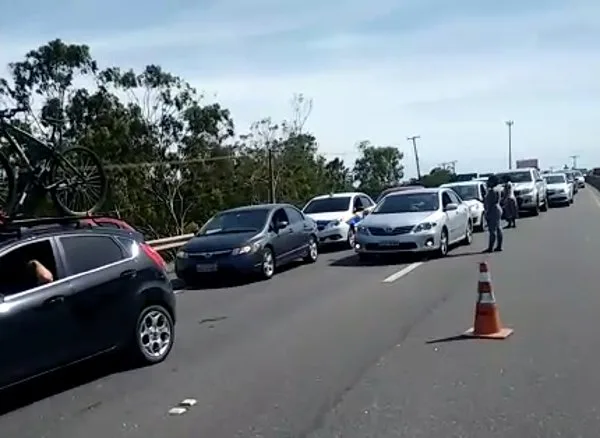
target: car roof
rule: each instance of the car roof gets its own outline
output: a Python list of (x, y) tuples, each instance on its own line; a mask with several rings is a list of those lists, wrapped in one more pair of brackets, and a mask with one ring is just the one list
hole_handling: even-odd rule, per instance
[(124, 237), (131, 238), (135, 240), (142, 238), (141, 234), (138, 232), (120, 228), (92, 227), (80, 226), (76, 222), (67, 224), (52, 224), (28, 227), (21, 227), (21, 229), (10, 228), (5, 225), (0, 227), (0, 248), (11, 246), (16, 243), (32, 241), (32, 242), (43, 238), (74, 235), (113, 235), (117, 237)]
[[(421, 194), (436, 194), (440, 192), (440, 191), (445, 188), (436, 187), (434, 188), (418, 188), (410, 190), (410, 194), (416, 194), (414, 193)], [(385, 197), (390, 196), (399, 196), (406, 195), (408, 191), (400, 191), (398, 192), (394, 192), (390, 193)]]
[(527, 168), (515, 169), (500, 171), (502, 172), (497, 172), (496, 175), (503, 174), (510, 174), (517, 173), (530, 172), (536, 168), (530, 167)]
[(450, 188), (453, 186), (461, 186), (478, 185), (483, 184), (483, 181), (479, 180), (471, 180), (469, 181), (463, 181), (447, 183), (441, 185), (440, 187), (443, 188)]
[(340, 192), (338, 193), (333, 193), (325, 195), (319, 195), (312, 198), (311, 201), (314, 200), (326, 199), (330, 198), (334, 198), (349, 197), (359, 195), (364, 196), (368, 196), (361, 192)]
[(242, 206), (234, 208), (221, 211), (217, 213), (231, 213), (249, 211), (267, 210), (270, 211), (283, 207), (291, 207), (291, 204), (279, 203), (272, 204), (261, 204)]

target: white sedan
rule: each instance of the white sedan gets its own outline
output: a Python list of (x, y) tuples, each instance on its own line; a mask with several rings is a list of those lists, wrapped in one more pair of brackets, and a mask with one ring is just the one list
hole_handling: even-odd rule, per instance
[(468, 181), (464, 182), (458, 182), (445, 184), (440, 186), (454, 190), (468, 207), (470, 212), (474, 230), (482, 231), (484, 227), (484, 206), (483, 201), (486, 190), (485, 184), (481, 181)]

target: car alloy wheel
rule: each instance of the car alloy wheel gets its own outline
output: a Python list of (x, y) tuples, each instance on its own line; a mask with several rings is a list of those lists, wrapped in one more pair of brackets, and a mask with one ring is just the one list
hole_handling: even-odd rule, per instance
[(462, 242), (466, 245), (470, 245), (472, 243), (473, 237), (473, 227), (471, 221), (469, 221), (466, 228), (464, 241)]
[(262, 262), (261, 267), (262, 271), (262, 275), (265, 279), (269, 279), (273, 277), (275, 270), (275, 262), (272, 250), (269, 248), (265, 248), (263, 254)]
[(352, 249), (354, 249), (355, 245), (355, 233), (353, 228), (350, 228), (348, 232), (347, 242), (349, 247)]
[(305, 261), (309, 263), (315, 263), (318, 257), (318, 245), (316, 240), (314, 236), (312, 236), (309, 241), (308, 248), (308, 253), (306, 257), (305, 256)]
[(163, 307), (159, 305), (152, 305), (144, 309), (139, 316), (137, 324), (136, 337), (139, 355), (144, 362), (152, 364), (163, 361), (169, 354), (174, 342), (174, 326), (172, 318), (168, 311)]
[(440, 245), (438, 251), (438, 252), (441, 257), (445, 257), (447, 255), (448, 251), (448, 237), (447, 233), (444, 229), (441, 233), (440, 238)]

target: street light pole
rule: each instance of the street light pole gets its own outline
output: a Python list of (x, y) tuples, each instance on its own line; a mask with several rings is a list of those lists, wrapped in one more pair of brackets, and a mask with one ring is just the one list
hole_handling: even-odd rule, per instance
[(417, 147), (416, 140), (421, 138), (419, 137), (421, 136), (415, 135), (417, 136), (407, 137), (407, 141), (411, 141), (413, 145), (413, 149), (415, 158), (418, 181), (419, 180), (421, 179), (420, 165)]
[(509, 120), (505, 122), (508, 127), (508, 154), (509, 170), (512, 169), (512, 127), (515, 121)]

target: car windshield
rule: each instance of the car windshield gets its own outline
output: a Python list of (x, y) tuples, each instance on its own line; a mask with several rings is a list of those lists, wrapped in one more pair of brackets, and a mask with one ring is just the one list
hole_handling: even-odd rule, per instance
[(505, 183), (509, 181), (515, 183), (532, 182), (532, 177), (530, 171), (522, 171), (520, 172), (509, 172), (496, 174), (499, 179), (500, 183)]
[(563, 175), (546, 175), (548, 176), (544, 176), (544, 178), (548, 184), (554, 184), (565, 183), (566, 181), (565, 176)]
[(567, 181), (572, 182), (574, 178), (573, 179), (573, 174), (571, 173), (565, 173), (565, 174)]
[(446, 186), (453, 190), (464, 200), (471, 200), (480, 198), (478, 189), (478, 185), (452, 185)]
[(582, 175), (583, 174), (579, 171), (575, 171), (577, 172), (573, 172), (573, 175), (576, 177), (581, 177)]
[(340, 212), (349, 210), (351, 197), (328, 197), (330, 198), (313, 199), (307, 204), (303, 210), (304, 213), (309, 214), (321, 213), (334, 212)]
[(252, 209), (250, 210), (243, 210), (219, 213), (207, 222), (198, 233), (198, 235), (207, 235), (248, 232), (259, 231), (264, 228), (266, 222), (270, 211), (266, 209)]
[(400, 213), (417, 212), (436, 211), (439, 207), (438, 193), (404, 193), (402, 194), (395, 194), (385, 197), (375, 208), (372, 214), (389, 214)]
[(378, 203), (379, 201), (389, 194), (399, 192), (403, 192), (408, 190), (412, 190), (424, 188), (423, 186), (404, 186), (400, 187), (397, 187), (384, 190), (378, 197), (376, 202)]

